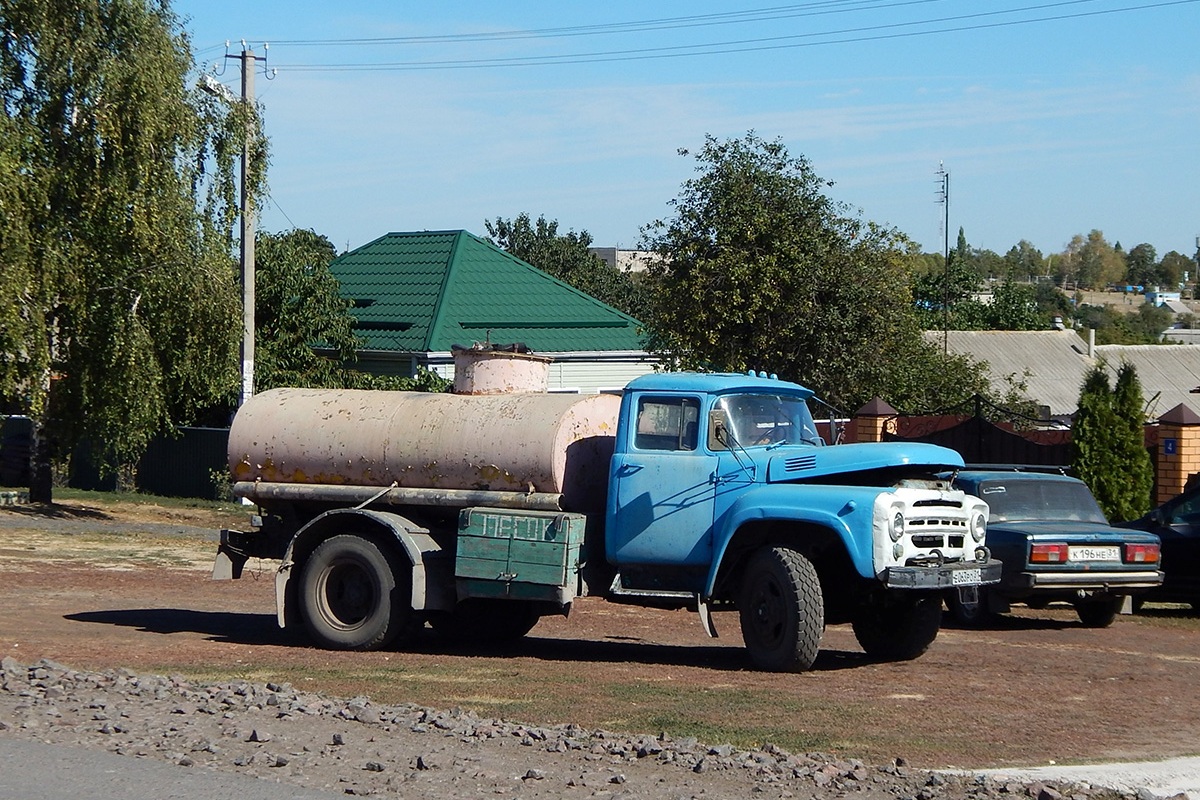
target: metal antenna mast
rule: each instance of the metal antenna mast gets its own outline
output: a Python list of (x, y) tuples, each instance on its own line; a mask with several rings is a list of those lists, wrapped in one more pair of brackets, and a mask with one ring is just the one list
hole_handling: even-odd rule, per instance
[(950, 187), (950, 174), (944, 167), (943, 163), (939, 161), (939, 167), (937, 172), (940, 182), (938, 201), (943, 207), (942, 229), (944, 242), (943, 319), (943, 339), (944, 353), (948, 354), (949, 302), (950, 259), (949, 242), (949, 209)]

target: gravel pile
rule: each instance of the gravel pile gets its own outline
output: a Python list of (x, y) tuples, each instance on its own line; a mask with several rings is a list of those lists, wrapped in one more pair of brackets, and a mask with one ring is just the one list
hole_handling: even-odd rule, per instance
[(568, 725), (541, 727), (485, 718), (464, 710), (435, 710), (409, 705), (379, 705), (364, 697), (340, 699), (299, 691), (289, 684), (231, 683), (198, 685), (179, 677), (140, 675), (126, 670), (85, 672), (44, 660), (30, 666), (6, 657), (0, 661), (0, 736), (101, 749), (129, 756), (164, 760), (184, 769), (218, 769), (289, 784), (359, 796), (416, 797), (438, 800), (475, 796), (621, 798), (839, 798), (935, 800), (950, 798), (1065, 800), (1148, 800), (1086, 785), (1006, 782), (982, 776), (945, 775), (909, 768), (901, 758), (883, 766), (815, 753), (793, 754), (769, 745), (755, 752), (663, 736), (635, 736)]

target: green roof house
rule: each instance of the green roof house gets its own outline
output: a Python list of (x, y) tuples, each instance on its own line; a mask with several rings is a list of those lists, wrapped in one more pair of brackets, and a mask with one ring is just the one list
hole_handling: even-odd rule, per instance
[(594, 392), (619, 388), (635, 377), (653, 370), (654, 362), (644, 350), (639, 321), (554, 278), (487, 241), (462, 230), (390, 233), (337, 258), (329, 267), (341, 286), (341, 294), (352, 301), (357, 333), (365, 342), (358, 352), (360, 369), (377, 374), (413, 376), (420, 365), (453, 378), (452, 345), (524, 343), (535, 354), (551, 357), (548, 382), (550, 391)]

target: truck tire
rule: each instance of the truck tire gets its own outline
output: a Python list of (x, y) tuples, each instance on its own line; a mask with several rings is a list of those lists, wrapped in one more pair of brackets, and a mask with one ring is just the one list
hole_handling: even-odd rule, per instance
[(808, 559), (797, 551), (781, 547), (764, 547), (753, 554), (744, 570), (738, 604), (741, 628), (746, 649), (752, 663), (760, 669), (781, 672), (798, 672), (810, 669), (816, 659), (824, 626), (824, 611), (822, 590), (816, 570)]
[(882, 661), (902, 661), (914, 659), (924, 653), (935, 639), (940, 629), (942, 609), (941, 596), (923, 596), (919, 597), (907, 597), (891, 602), (866, 608), (856, 615), (852, 622), (852, 628), (856, 638), (869, 657)]
[(459, 602), (452, 611), (430, 616), (430, 625), (437, 634), (453, 641), (465, 643), (500, 644), (517, 640), (526, 635), (536, 624), (539, 618), (533, 603), (528, 601), (472, 598)]
[(1077, 614), (1084, 627), (1093, 628), (1106, 628), (1112, 625), (1123, 604), (1123, 597), (1116, 597), (1092, 598), (1076, 601), (1074, 605)]
[(339, 650), (375, 650), (389, 645), (412, 619), (408, 571), (399, 567), (394, 556), (372, 540), (353, 535), (337, 535), (322, 542), (312, 553), (303, 567), (300, 591), (303, 622), (310, 635), (320, 647)]

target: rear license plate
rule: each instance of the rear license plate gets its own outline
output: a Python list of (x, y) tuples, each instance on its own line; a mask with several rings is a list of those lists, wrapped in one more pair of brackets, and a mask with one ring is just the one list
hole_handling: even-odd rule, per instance
[(1118, 546), (1069, 546), (1068, 551), (1069, 561), (1120, 562), (1120, 552)]
[(981, 583), (982, 577), (982, 573), (980, 568), (970, 568), (952, 571), (952, 585), (958, 586), (961, 585), (971, 585)]

